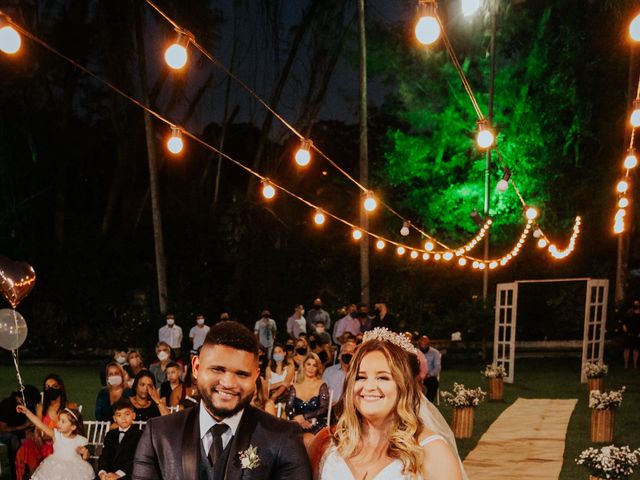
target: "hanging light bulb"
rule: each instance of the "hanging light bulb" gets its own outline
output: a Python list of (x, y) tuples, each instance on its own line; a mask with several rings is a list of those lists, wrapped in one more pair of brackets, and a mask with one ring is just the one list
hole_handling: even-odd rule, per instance
[(9, 24), (0, 15), (0, 51), (12, 55), (17, 53), (20, 49), (22, 41), (21, 36), (14, 27)]
[(419, 12), (419, 19), (415, 28), (415, 35), (419, 42), (425, 45), (430, 45), (437, 41), (441, 33), (441, 28), (435, 13), (436, 7), (435, 0), (419, 0), (418, 10)]
[(435, 247), (433, 242), (431, 241), (426, 241), (424, 247), (424, 249), (428, 251), (432, 251), (434, 248)]
[(638, 164), (638, 160), (634, 150), (630, 149), (632, 150), (629, 150), (627, 155), (625, 158), (624, 163), (624, 167), (627, 169), (631, 169), (635, 168)]
[(318, 225), (322, 225), (325, 223), (326, 219), (326, 217), (324, 213), (320, 210), (316, 210), (316, 212), (314, 216), (314, 222)]
[(352, 233), (352, 236), (354, 240), (360, 240), (362, 237), (363, 236), (362, 231), (361, 231), (358, 229), (354, 229)]
[(490, 128), (486, 120), (482, 120), (478, 122), (478, 132), (476, 138), (477, 145), (482, 149), (488, 149), (494, 144), (495, 138), (494, 134)]
[(537, 243), (537, 245), (539, 248), (543, 248), (546, 247), (547, 243), (547, 242), (544, 238), (540, 238)]
[(442, 257), (443, 256), (439, 253), (436, 253), (434, 256), (434, 260), (437, 261), (439, 261)]
[(428, 253), (423, 253), (422, 258), (425, 262), (426, 261), (430, 258), (430, 254)]
[(311, 153), (310, 151), (312, 143), (310, 140), (303, 139), (300, 146), (295, 155), (295, 160), (298, 165), (303, 167), (309, 165), (311, 158)]
[(267, 199), (271, 199), (275, 197), (276, 191), (272, 184), (267, 179), (263, 179), (265, 180), (262, 180), (262, 195)]
[(450, 251), (448, 251), (444, 253), (443, 256), (442, 256), (445, 261), (450, 261), (453, 257), (453, 253)]
[(629, 186), (627, 182), (628, 181), (622, 180), (617, 184), (617, 186), (616, 188), (619, 193), (625, 193), (628, 189)]
[(632, 127), (636, 128), (640, 126), (640, 100), (634, 100), (632, 109), (633, 108), (632, 112), (630, 116), (630, 123)]
[(536, 228), (533, 233), (533, 237), (536, 238), (536, 239), (541, 237), (542, 235), (542, 233), (540, 229), (538, 228)]
[(380, 250), (384, 249), (386, 244), (385, 243), (383, 240), (379, 239), (376, 243), (376, 247), (379, 251)]
[(417, 251), (413, 250), (412, 250), (410, 254), (411, 259), (415, 260), (416, 259), (417, 259), (419, 255)]
[(405, 237), (409, 235), (410, 234), (410, 230), (409, 225), (410, 227), (410, 222), (406, 220), (403, 223), (403, 225), (400, 231), (400, 234)]
[(502, 179), (498, 182), (496, 188), (499, 192), (503, 192), (507, 190), (509, 185), (509, 180), (511, 177), (511, 173), (509, 169), (505, 169)]
[(534, 220), (538, 215), (538, 210), (533, 207), (528, 207), (526, 211), (526, 218), (530, 220)]
[(481, 0), (461, 0), (461, 6), (462, 12), (464, 16), (470, 16), (476, 13), (480, 9), (481, 5)]
[(623, 197), (619, 199), (618, 203), (618, 207), (620, 208), (624, 208), (628, 207), (629, 203), (629, 200), (625, 197)]
[(189, 37), (183, 33), (179, 31), (176, 41), (166, 49), (164, 57), (168, 66), (175, 70), (181, 69), (186, 65), (188, 58), (188, 53), (187, 48), (189, 41)]
[(460, 259), (459, 257), (458, 263), (460, 266), (464, 266), (468, 263), (467, 262), (466, 258), (462, 257)]
[(377, 202), (372, 192), (368, 191), (366, 194), (364, 202), (364, 208), (369, 212), (370, 212), (374, 211), (377, 207)]
[(401, 256), (405, 254), (406, 250), (403, 246), (398, 246), (396, 252), (398, 256)]
[(182, 152), (184, 145), (182, 138), (181, 130), (177, 127), (171, 127), (171, 135), (167, 141), (166, 145), (168, 150), (173, 154), (176, 155)]
[(629, 32), (630, 36), (633, 40), (637, 42), (640, 41), (640, 14), (634, 18), (630, 24), (629, 28)]

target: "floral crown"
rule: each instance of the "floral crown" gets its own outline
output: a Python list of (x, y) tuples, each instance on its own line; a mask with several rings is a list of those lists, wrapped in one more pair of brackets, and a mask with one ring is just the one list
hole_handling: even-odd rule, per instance
[(400, 334), (391, 331), (384, 327), (377, 327), (372, 330), (365, 332), (363, 336), (363, 343), (373, 340), (386, 341), (391, 343), (401, 348), (407, 352), (418, 356), (418, 351), (412, 343), (407, 338)]

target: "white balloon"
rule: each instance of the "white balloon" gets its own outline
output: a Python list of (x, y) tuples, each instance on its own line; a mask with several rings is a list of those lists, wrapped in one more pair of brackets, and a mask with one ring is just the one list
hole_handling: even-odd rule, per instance
[(11, 309), (2, 309), (0, 312), (0, 347), (9, 350), (13, 350), (17, 349), (23, 344), (27, 337), (28, 330), (26, 321), (22, 315), (16, 311)]

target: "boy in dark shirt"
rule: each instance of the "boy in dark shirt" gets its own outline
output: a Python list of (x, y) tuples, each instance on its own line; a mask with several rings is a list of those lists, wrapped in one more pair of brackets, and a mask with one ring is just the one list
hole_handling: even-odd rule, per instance
[(132, 425), (135, 418), (135, 413), (129, 400), (125, 398), (121, 398), (113, 406), (114, 413), (113, 420), (119, 427), (108, 432), (104, 439), (102, 453), (99, 460), (99, 467), (98, 476), (100, 480), (104, 480), (129, 479), (133, 469), (133, 461), (136, 448), (142, 432), (138, 427)]

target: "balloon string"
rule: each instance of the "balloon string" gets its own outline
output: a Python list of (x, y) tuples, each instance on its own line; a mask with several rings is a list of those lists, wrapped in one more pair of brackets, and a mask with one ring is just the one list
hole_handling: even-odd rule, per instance
[[(24, 393), (24, 387), (19, 368), (18, 357), (18, 348), (11, 350), (16, 371), (16, 373), (20, 388), (20, 392), (22, 396), (23, 404), (26, 408), (26, 401)], [(15, 326), (16, 336), (18, 333), (18, 324), (16, 312), (15, 307), (13, 310), (13, 315)]]

